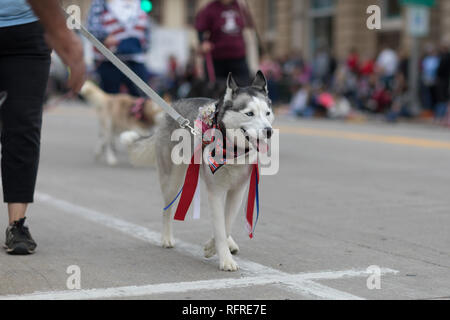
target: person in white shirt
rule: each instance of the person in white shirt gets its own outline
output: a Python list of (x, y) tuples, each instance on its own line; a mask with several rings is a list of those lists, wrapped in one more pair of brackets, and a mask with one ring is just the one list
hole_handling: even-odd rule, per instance
[(381, 52), (378, 57), (376, 63), (376, 67), (378, 71), (382, 78), (382, 80), (389, 89), (392, 83), (393, 78), (394, 78), (397, 71), (398, 70), (399, 60), (397, 53), (392, 49), (386, 46)]

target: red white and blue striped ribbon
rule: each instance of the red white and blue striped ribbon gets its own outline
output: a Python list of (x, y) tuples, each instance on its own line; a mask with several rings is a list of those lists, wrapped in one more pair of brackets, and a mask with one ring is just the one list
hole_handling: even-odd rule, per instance
[[(259, 218), (259, 169), (257, 164), (254, 164), (252, 170), (250, 178), (250, 183), (247, 204), (246, 217), (247, 221), (246, 223), (248, 232), (250, 238), (253, 238), (255, 229)], [(257, 214), (254, 222), (254, 208), (256, 202), (256, 209)]]

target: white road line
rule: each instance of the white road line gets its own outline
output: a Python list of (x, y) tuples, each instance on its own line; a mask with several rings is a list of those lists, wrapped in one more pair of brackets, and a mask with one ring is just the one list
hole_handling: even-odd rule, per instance
[[(317, 292), (321, 292), (319, 297), (327, 299), (331, 296), (339, 295), (343, 298), (354, 300), (355, 296), (315, 283), (310, 279), (335, 279), (336, 275), (329, 272), (323, 273), (316, 273), (293, 275), (288, 274), (284, 275), (277, 275), (253, 277), (247, 277), (239, 279), (220, 279), (185, 282), (168, 283), (139, 286), (133, 286), (99, 289), (73, 290), (45, 292), (38, 292), (30, 294), (20, 295), (12, 295), (0, 296), (0, 300), (75, 300), (98, 299), (121, 298), (129, 297), (148, 296), (157, 294), (180, 293), (202, 290), (202, 291), (217, 290), (276, 284), (283, 284), (298, 291), (308, 293), (313, 290)], [(348, 276), (362, 276), (367, 275), (367, 271), (348, 270), (350, 271), (341, 271), (340, 274)]]
[(312, 292), (316, 298), (328, 300), (364, 300), (364, 298), (353, 295), (349, 293), (332, 288), (318, 283), (311, 280), (298, 280), (296, 281), (287, 281), (283, 283), (293, 292), (303, 292), (306, 296), (310, 296)]
[(280, 277), (269, 276), (265, 277), (250, 277), (238, 279), (221, 279), (187, 282), (167, 283), (142, 286), (133, 286), (113, 288), (99, 289), (80, 290), (60, 291), (36, 293), (27, 295), (18, 295), (0, 296), (0, 300), (70, 300), (93, 299), (121, 298), (128, 297), (148, 296), (156, 294), (181, 293), (198, 290), (215, 290), (254, 286), (257, 285), (266, 285), (276, 283), (280, 280)]
[[(95, 298), (99, 295), (103, 294), (102, 298), (145, 295), (168, 292), (185, 292), (182, 290), (204, 290), (206, 286), (210, 288), (225, 289), (232, 287), (244, 287), (252, 285), (277, 284), (290, 291), (299, 294), (322, 299), (339, 300), (353, 299), (358, 300), (363, 298), (314, 282), (316, 280), (338, 279), (348, 277), (357, 277), (370, 276), (366, 270), (331, 271), (299, 274), (290, 274), (250, 261), (236, 257), (236, 260), (240, 267), (243, 278), (239, 279), (226, 279), (180, 283), (159, 284), (146, 286), (84, 290), (73, 292), (61, 292), (37, 293), (37, 295), (46, 296), (50, 299), (60, 297), (64, 300), (66, 296), (74, 297), (78, 294), (82, 300), (82, 295), (93, 296), (90, 298)], [(141, 240), (159, 246), (161, 242), (161, 235), (144, 227), (110, 216), (106, 214), (59, 199), (43, 193), (36, 193), (35, 198), (39, 202), (104, 226)], [(199, 246), (177, 240), (176, 252), (204, 259), (202, 255), (203, 249)], [(389, 269), (382, 269), (382, 274), (394, 274), (399, 271)], [(32, 297), (29, 295), (23, 295), (18, 297)], [(216, 259), (210, 262), (217, 264)]]

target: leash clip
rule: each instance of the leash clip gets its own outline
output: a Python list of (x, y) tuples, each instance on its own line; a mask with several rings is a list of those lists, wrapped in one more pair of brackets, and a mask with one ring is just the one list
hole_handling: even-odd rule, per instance
[(186, 128), (190, 129), (191, 134), (195, 136), (199, 135), (200, 133), (198, 129), (197, 128), (193, 128), (190, 124), (190, 121), (187, 119), (181, 119), (180, 123), (180, 127), (183, 129), (187, 129)]
[(193, 128), (190, 126), (187, 127), (190, 129), (193, 136), (197, 136), (200, 135), (200, 131), (196, 128)]

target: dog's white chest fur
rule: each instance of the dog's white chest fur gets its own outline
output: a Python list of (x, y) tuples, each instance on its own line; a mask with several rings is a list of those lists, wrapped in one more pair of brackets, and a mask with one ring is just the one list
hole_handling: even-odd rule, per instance
[(244, 184), (248, 184), (252, 168), (251, 165), (226, 165), (222, 167), (213, 175), (208, 165), (205, 163), (202, 167), (202, 177), (206, 184), (208, 188), (227, 190), (234, 189), (243, 185)]

